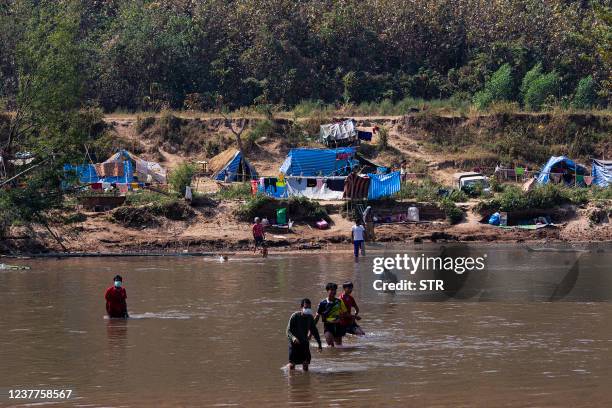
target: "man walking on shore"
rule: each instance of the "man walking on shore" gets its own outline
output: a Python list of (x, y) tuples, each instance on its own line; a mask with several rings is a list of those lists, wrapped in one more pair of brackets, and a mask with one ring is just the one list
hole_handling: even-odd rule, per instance
[(365, 254), (364, 241), (364, 237), (365, 229), (362, 225), (362, 220), (356, 219), (354, 227), (353, 225), (351, 233), (352, 235), (352, 240), (354, 248), (354, 254), (355, 258), (359, 257), (360, 250), (364, 256)]
[(318, 344), (318, 351), (322, 352), (322, 346), (320, 336), (314, 321), (311, 305), (311, 302), (307, 297), (301, 301), (301, 310), (294, 313), (290, 317), (286, 331), (289, 342), (289, 369), (293, 370), (297, 364), (302, 364), (304, 371), (308, 371), (308, 367), (310, 363), (311, 359), (309, 340), (310, 335), (314, 336)]

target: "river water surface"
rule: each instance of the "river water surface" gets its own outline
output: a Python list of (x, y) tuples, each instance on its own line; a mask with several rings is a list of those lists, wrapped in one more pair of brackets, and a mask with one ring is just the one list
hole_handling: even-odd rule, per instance
[[(31, 265), (31, 270), (0, 270), (0, 406), (35, 404), (43, 401), (9, 400), (9, 389), (73, 389), (73, 395), (69, 401), (47, 401), (63, 406), (382, 406), (609, 406), (612, 399), (612, 269), (611, 247), (585, 253), (533, 253), (517, 247), (488, 246), (488, 278), (473, 285), (465, 296), (441, 297), (403, 293), (379, 293), (373, 289), (372, 257), (395, 254), (395, 249), (380, 247), (356, 264), (349, 253), (274, 255), (265, 260), (258, 258), (232, 258), (223, 264), (214, 259), (182, 257), (168, 258), (93, 258), (19, 261)], [(323, 348), (323, 354), (314, 353), (310, 373), (282, 369), (287, 361), (286, 323), (302, 297), (311, 297), (314, 305), (325, 296), (323, 288), (327, 281), (355, 281), (355, 297), (360, 306), (365, 338), (348, 337), (342, 349)], [(131, 318), (127, 321), (105, 319), (103, 294), (116, 273), (123, 274)]]

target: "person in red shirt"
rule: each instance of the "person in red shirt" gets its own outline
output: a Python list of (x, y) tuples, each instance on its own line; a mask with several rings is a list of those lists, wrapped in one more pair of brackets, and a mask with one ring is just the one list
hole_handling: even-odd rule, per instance
[(114, 277), (114, 284), (106, 290), (105, 294), (106, 306), (106, 310), (110, 318), (128, 318), (126, 298), (127, 300), (126, 290), (122, 286), (122, 278), (119, 274)]
[[(346, 328), (346, 332), (356, 335), (365, 335), (365, 332), (361, 328), (355, 321), (361, 319), (361, 317), (357, 315), (359, 314), (359, 308), (356, 303), (355, 299), (351, 295), (353, 288), (353, 283), (349, 281), (343, 284), (343, 292), (340, 298), (346, 307), (347, 312), (340, 317), (340, 324)], [(352, 308), (356, 309), (355, 310), (355, 315), (351, 315)]]
[(252, 231), (255, 243), (254, 253), (257, 252), (257, 248), (260, 246), (262, 249), (262, 253), (263, 257), (267, 257), (267, 250), (265, 242), (265, 228), (261, 221), (259, 217), (254, 218), (254, 223), (252, 227)]

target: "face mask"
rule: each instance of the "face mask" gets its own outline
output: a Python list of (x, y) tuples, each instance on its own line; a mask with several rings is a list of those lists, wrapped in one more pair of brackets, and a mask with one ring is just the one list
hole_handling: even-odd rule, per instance
[(303, 314), (308, 315), (313, 315), (312, 309), (310, 308), (304, 308), (302, 311)]
[(114, 285), (116, 288), (120, 288), (122, 286), (122, 282), (120, 281), (114, 281)]

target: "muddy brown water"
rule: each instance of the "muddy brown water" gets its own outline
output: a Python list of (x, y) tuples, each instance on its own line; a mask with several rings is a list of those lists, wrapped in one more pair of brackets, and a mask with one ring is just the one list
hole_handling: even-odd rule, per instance
[[(404, 292), (382, 293), (373, 290), (372, 258), (391, 255), (404, 249), (378, 246), (369, 249), (368, 256), (356, 264), (349, 253), (282, 255), (271, 254), (270, 259), (234, 258), (225, 263), (203, 258), (103, 258), (14, 261), (31, 266), (31, 270), (0, 270), (0, 407), (45, 402), (8, 399), (9, 389), (73, 389), (72, 398), (66, 401), (45, 401), (60, 406), (449, 406), (609, 406), (612, 396), (612, 246), (603, 246), (589, 252), (530, 252), (518, 246), (471, 246), (470, 251), (487, 253), (487, 277), (452, 295)], [(349, 279), (355, 282), (354, 295), (361, 308), (365, 338), (348, 337), (342, 349), (325, 348), (320, 355), (314, 351), (311, 372), (286, 372), (287, 342), (284, 332), (288, 318), (304, 295), (317, 302), (324, 297), (322, 288), (327, 281), (341, 282)], [(123, 274), (131, 317), (128, 321), (105, 319), (103, 294), (115, 273)], [(410, 254), (435, 253), (439, 247), (410, 247)]]

